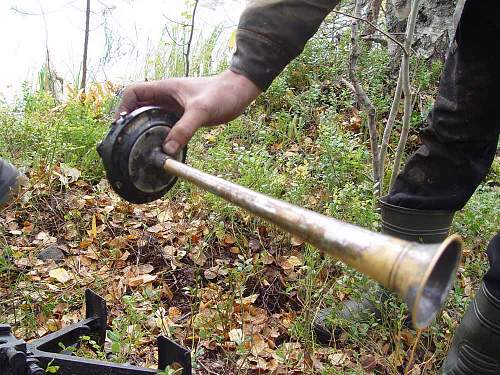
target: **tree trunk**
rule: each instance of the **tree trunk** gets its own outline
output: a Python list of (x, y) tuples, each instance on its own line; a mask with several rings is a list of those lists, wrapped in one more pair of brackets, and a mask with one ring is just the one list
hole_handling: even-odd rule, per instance
[(454, 36), (453, 18), (457, 1), (443, 0), (421, 0), (421, 5), (417, 20), (415, 40), (413, 46), (418, 54), (429, 60), (439, 60), (444, 61), (448, 48)]
[(83, 60), (82, 63), (82, 71), (81, 90), (82, 88), (84, 92), (86, 88), (87, 64), (87, 57), (88, 45), (89, 31), (90, 9), (90, 0), (87, 0), (86, 15), (85, 40), (84, 38)]
[[(439, 60), (444, 61), (448, 47), (453, 39), (456, 25), (454, 23), (454, 19), (460, 14), (459, 10), (463, 4), (464, 0), (421, 0), (420, 8), (417, 17), (414, 41), (412, 47), (418, 54), (428, 60)], [(400, 35), (404, 33), (409, 7), (410, 0), (392, 0), (387, 2), (386, 21), (389, 32)], [(400, 52), (398, 47), (393, 43), (389, 43), (389, 51), (391, 58), (391, 71), (395, 77), (397, 75), (400, 59)]]

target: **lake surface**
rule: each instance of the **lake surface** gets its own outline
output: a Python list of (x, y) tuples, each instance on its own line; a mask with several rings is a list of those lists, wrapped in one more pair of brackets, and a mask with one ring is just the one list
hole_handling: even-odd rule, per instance
[[(67, 83), (79, 82), (83, 49), (86, 0), (1, 0), (0, 5), (0, 32), (2, 36), (2, 54), (3, 58), (0, 62), (0, 99), (11, 101), (19, 92), (23, 81), (33, 83), (37, 81), (38, 73), (48, 57), (53, 68)], [(88, 63), (90, 80), (97, 81), (111, 80), (117, 82), (126, 82), (144, 78), (144, 66), (149, 54), (156, 50), (162, 41), (163, 31), (166, 25), (173, 25), (172, 21), (182, 21), (182, 12), (188, 10), (184, 0), (91, 0), (91, 13)], [(209, 35), (216, 25), (224, 25), (223, 38), (227, 38), (236, 27), (239, 16), (243, 10), (246, 0), (200, 0), (198, 13), (196, 19), (196, 36)]]

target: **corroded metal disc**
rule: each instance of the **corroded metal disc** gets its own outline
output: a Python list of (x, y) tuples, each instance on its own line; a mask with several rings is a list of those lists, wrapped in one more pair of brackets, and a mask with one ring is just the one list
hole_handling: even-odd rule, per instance
[[(118, 120), (114, 122), (106, 137), (97, 148), (103, 162), (109, 182), (115, 191), (124, 199), (133, 203), (144, 203), (153, 201), (162, 197), (176, 183), (176, 177), (166, 173), (162, 167), (163, 162), (168, 156), (162, 152), (161, 146), (168, 133), (178, 119), (177, 116), (159, 107), (142, 107), (128, 114), (122, 114)], [(184, 162), (186, 157), (186, 147), (176, 156), (177, 160)]]

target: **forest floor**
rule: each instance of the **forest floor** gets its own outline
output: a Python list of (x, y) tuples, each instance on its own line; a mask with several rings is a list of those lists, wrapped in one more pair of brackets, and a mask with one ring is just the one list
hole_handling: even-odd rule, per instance
[[(403, 325), (405, 310), (397, 298), (386, 309), (393, 316), (381, 325), (372, 320), (356, 326), (347, 327), (332, 347), (322, 347), (314, 343), (310, 331), (310, 320), (332, 296), (338, 303), (356, 293), (342, 283), (336, 285), (336, 279), (358, 278), (339, 263), (322, 257), (312, 248), (264, 223), (250, 225), (250, 216), (214, 226), (213, 215), (204, 203), (204, 194), (195, 190), (188, 203), (182, 196), (144, 205), (132, 205), (123, 201), (112, 192), (104, 179), (95, 186), (81, 180), (77, 169), (62, 165), (51, 171), (31, 171), (30, 186), (17, 201), (0, 211), (0, 225), (4, 244), (0, 266), (1, 319), (13, 325), (15, 335), (28, 340), (40, 337), (83, 318), (83, 292), (88, 287), (105, 297), (108, 305), (110, 328), (105, 347), (97, 349), (83, 341), (78, 355), (155, 367), (157, 362), (156, 335), (164, 335), (191, 349), (196, 373), (373, 373), (400, 373), (405, 370), (413, 374), (432, 372), (441, 359), (436, 356), (436, 330), (446, 328), (439, 336), (449, 340), (460, 312), (444, 310), (437, 326), (421, 335)], [(458, 283), (464, 287), (458, 293), (466, 298), (472, 296), (474, 284), (461, 267)], [(60, 260), (41, 260), (36, 257), (50, 247), (60, 249), (65, 256)], [(465, 253), (470, 263), (484, 263), (484, 254), (472, 255), (471, 241)], [(479, 248), (483, 247), (485, 239), (475, 239)], [(310, 269), (320, 265), (312, 274)]]

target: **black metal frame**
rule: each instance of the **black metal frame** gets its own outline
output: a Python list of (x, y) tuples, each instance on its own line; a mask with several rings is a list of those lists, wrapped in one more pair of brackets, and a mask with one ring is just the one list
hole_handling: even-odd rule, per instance
[[(107, 320), (107, 312), (105, 300), (88, 288), (85, 293), (86, 313), (85, 319), (29, 343), (18, 339), (11, 334), (9, 325), (0, 323), (0, 375), (43, 375), (48, 365), (60, 366), (57, 375), (133, 375), (156, 374), (158, 370), (129, 365), (78, 357), (61, 350), (60, 342), (64, 347), (77, 346), (82, 335), (96, 336), (98, 343), (103, 344), (106, 336)], [(182, 368), (182, 375), (192, 375), (190, 351), (180, 346), (171, 340), (163, 336), (159, 336), (157, 340), (159, 361), (158, 369), (163, 370), (169, 365), (176, 363)]]

